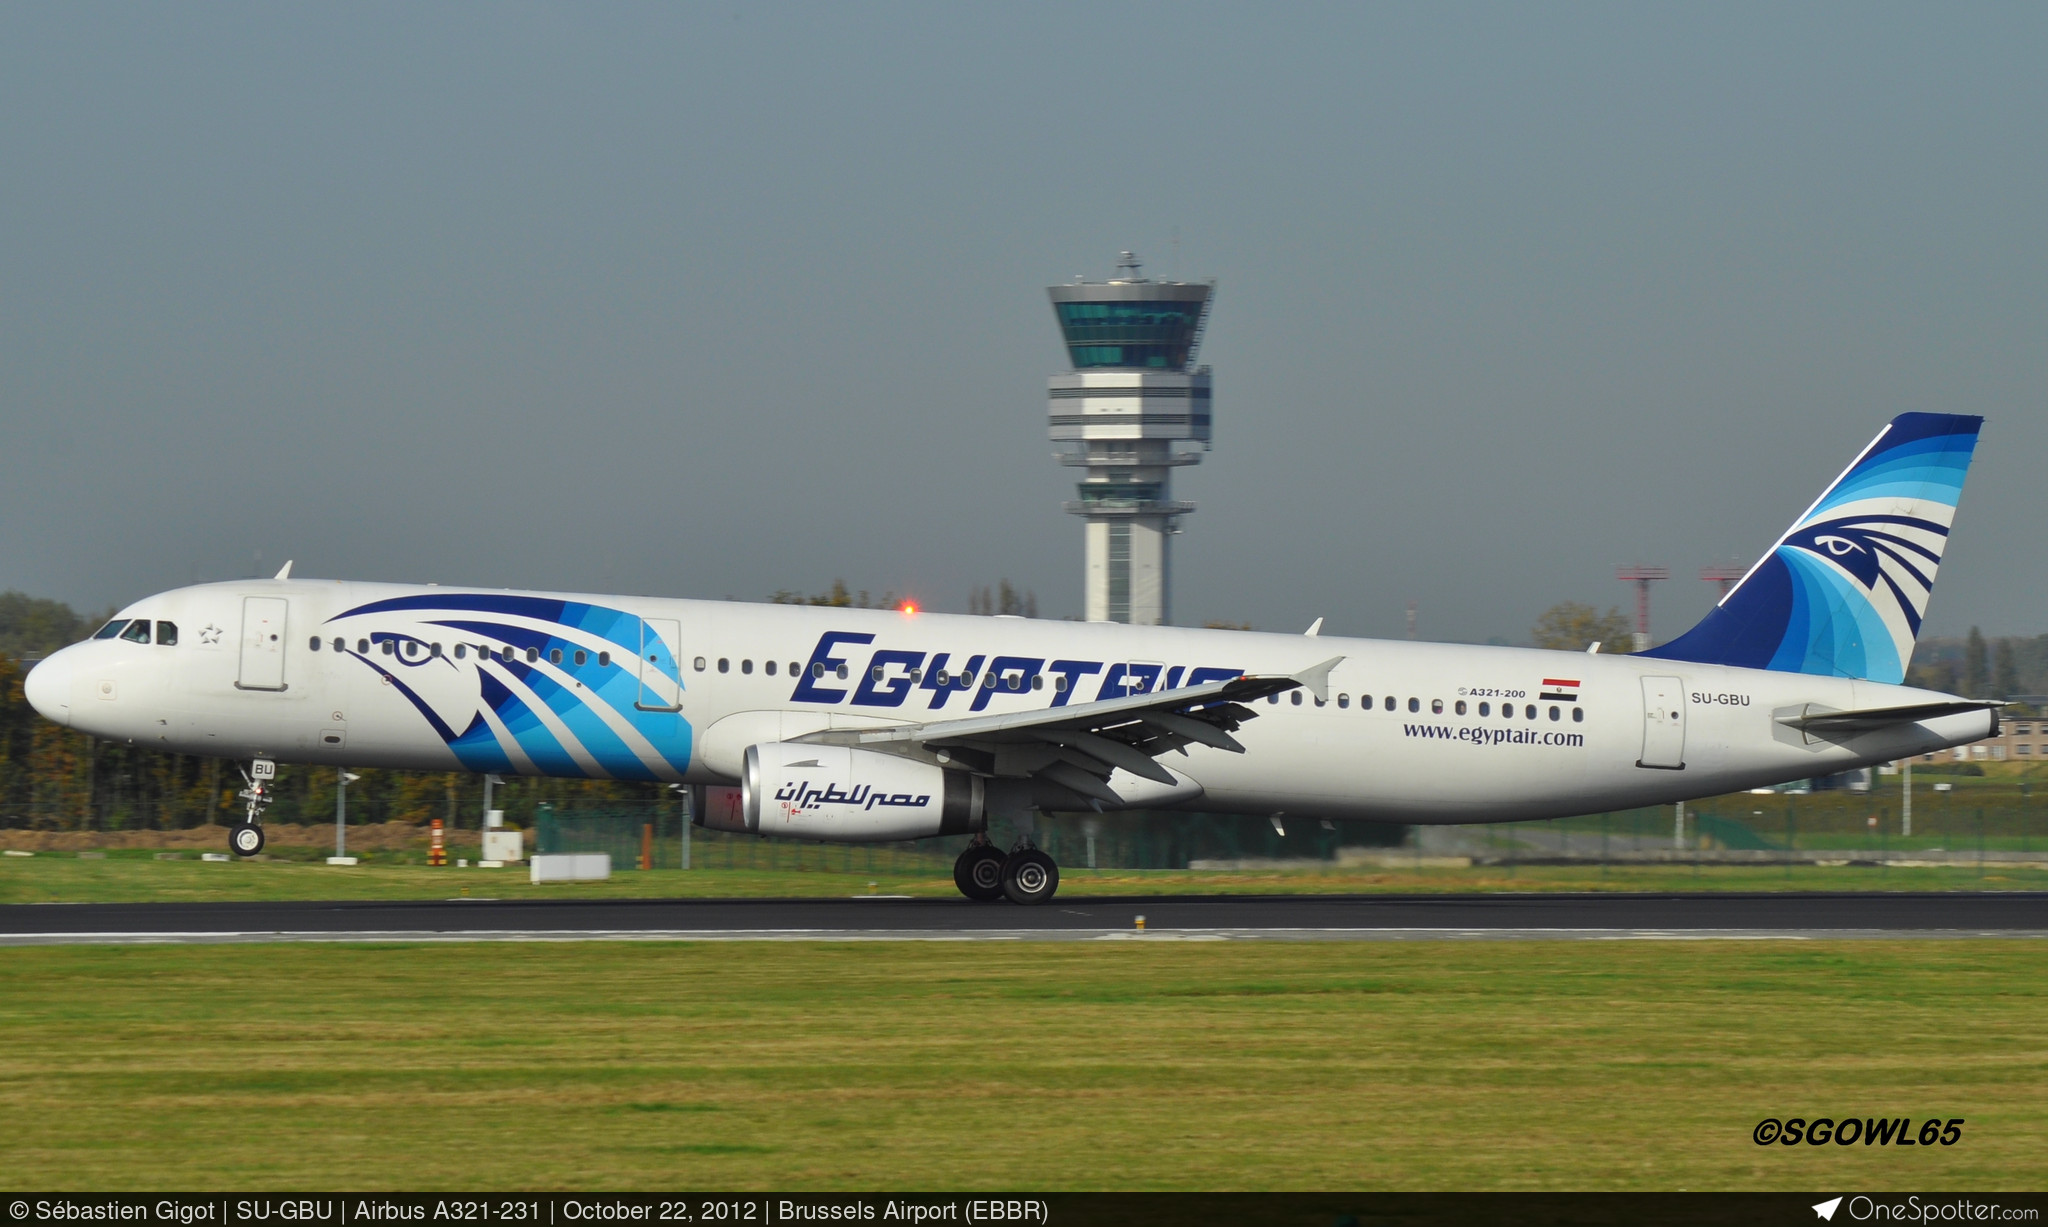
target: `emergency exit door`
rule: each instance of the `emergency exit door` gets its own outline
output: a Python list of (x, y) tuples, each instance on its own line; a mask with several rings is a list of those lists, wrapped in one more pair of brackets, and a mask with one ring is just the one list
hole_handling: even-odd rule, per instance
[(680, 707), (680, 624), (677, 620), (643, 619), (641, 625), (641, 649), (639, 655), (640, 690), (637, 705), (641, 710), (660, 711), (677, 711)]
[(245, 597), (240, 645), (240, 656), (237, 686), (241, 689), (279, 691), (286, 689), (284, 670), (288, 602), (286, 598), (266, 597)]
[(1685, 697), (1682, 680), (1675, 677), (1643, 677), (1641, 681), (1643, 697), (1644, 723), (1643, 751), (1637, 765), (1644, 768), (1683, 769), (1685, 736)]

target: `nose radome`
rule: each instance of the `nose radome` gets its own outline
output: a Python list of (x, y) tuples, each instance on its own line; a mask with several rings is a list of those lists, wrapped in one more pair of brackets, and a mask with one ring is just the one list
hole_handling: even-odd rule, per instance
[(62, 650), (34, 666), (24, 680), (24, 694), (31, 705), (45, 718), (68, 727), (71, 722), (70, 706), (76, 659), (68, 650)]

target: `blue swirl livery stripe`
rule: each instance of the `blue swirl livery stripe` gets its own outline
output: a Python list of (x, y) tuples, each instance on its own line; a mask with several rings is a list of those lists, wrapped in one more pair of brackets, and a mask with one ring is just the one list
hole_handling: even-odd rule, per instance
[(357, 606), (327, 621), (378, 644), (395, 643), (395, 654), (375, 657), (351, 653), (391, 682), (469, 771), (646, 780), (679, 779), (690, 761), (692, 730), (677, 712), (642, 709), (642, 670), (657, 671), (680, 691), (683, 682), (676, 652), (680, 646), (663, 643), (633, 613), (588, 603), (512, 594), (433, 593), (393, 598)]
[(1909, 413), (1895, 418), (1703, 621), (1675, 641), (1641, 654), (1649, 657), (1863, 679), (1895, 684), (1901, 682), (1923, 619), (1982, 424), (1977, 416)]

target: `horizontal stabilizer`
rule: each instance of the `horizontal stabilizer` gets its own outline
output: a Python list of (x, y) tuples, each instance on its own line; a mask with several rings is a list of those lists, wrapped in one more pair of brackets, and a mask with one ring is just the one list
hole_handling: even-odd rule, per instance
[(2005, 704), (1992, 700), (1956, 700), (1950, 701), (1851, 711), (1818, 712), (1810, 715), (1780, 717), (1777, 723), (1807, 732), (1822, 733), (1843, 733), (1869, 731), (1959, 714), (1997, 709)]

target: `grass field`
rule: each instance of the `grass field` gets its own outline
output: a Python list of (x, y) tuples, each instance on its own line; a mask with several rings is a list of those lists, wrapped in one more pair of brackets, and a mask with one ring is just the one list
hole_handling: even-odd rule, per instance
[[(295, 861), (216, 863), (153, 860), (147, 852), (113, 852), (104, 860), (55, 855), (0, 859), (0, 903), (429, 899), (454, 898), (570, 898), (805, 897), (889, 894), (952, 897), (957, 893), (945, 865), (870, 871), (768, 869), (624, 870), (605, 882), (532, 886), (523, 867), (492, 870), (370, 863), (347, 868)], [(2048, 890), (2048, 870), (1992, 864), (1986, 867), (1762, 866), (1496, 866), (1459, 869), (1332, 867), (1326, 870), (1188, 871), (1062, 869), (1062, 897), (1172, 893), (1345, 893), (1511, 891)]]
[[(2048, 1182), (2048, 946), (2037, 942), (1248, 944), (655, 944), (14, 948), (0, 951), (0, 1168), (13, 1188), (985, 1188), (2038, 1189)], [(1756, 1147), (1749, 1133), (1763, 1116), (1963, 1116), (1963, 1140), (1951, 1148)]]

